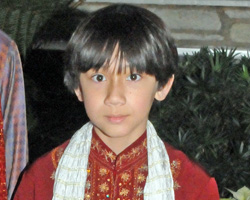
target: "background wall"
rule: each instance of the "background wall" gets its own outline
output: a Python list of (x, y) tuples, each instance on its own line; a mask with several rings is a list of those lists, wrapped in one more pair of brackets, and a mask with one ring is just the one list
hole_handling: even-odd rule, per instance
[[(228, 0), (230, 6), (215, 6), (181, 5), (147, 4), (139, 4), (142, 6), (152, 11), (162, 18), (170, 29), (178, 47), (199, 48), (202, 46), (217, 47), (236, 47), (239, 49), (250, 50), (250, 7), (244, 6), (244, 4), (239, 4), (239, 7), (231, 6)], [(78, 6), (79, 9), (88, 11), (92, 11), (107, 5), (109, 3), (85, 2)]]

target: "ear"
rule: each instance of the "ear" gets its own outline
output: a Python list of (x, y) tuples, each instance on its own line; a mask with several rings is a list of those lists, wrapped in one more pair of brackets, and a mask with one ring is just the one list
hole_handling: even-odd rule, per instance
[(156, 93), (155, 95), (155, 99), (159, 101), (163, 101), (165, 99), (169, 92), (173, 84), (174, 80), (174, 75), (172, 75), (171, 79), (170, 77), (167, 83), (160, 88), (159, 89)]
[(77, 86), (79, 87), (74, 90), (77, 97), (80, 102), (83, 102), (83, 95), (81, 87)]

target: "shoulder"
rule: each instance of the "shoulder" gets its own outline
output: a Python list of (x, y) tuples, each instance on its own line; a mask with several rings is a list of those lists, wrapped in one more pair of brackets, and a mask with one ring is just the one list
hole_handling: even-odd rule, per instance
[(51, 151), (44, 155), (39, 158), (33, 163), (25, 170), (14, 196), (15, 196), (14, 200), (20, 200), (24, 199), (29, 200), (48, 200), (52, 198), (54, 180), (54, 176), (57, 165), (69, 141), (66, 141), (66, 142), (59, 146), (55, 148)]
[[(7, 34), (0, 30), (0, 65), (1, 71), (5, 65), (1, 63), (4, 63), (9, 60), (7, 58), (11, 57), (15, 58), (16, 54), (19, 57), (19, 52), (16, 44), (15, 41), (10, 38)], [(17, 59), (19, 60), (21, 58)]]
[(215, 199), (213, 200), (219, 199), (218, 188), (215, 179), (209, 176), (209, 174), (204, 170), (202, 166), (195, 162), (191, 160), (181, 151), (176, 149), (165, 142), (165, 146), (169, 156), (170, 160), (171, 169), (174, 181), (175, 192), (176, 194), (176, 199)]
[(54, 173), (57, 167), (57, 165), (69, 141), (67, 141), (55, 148), (51, 151), (47, 153), (40, 157), (30, 165), (27, 168), (24, 172), (24, 173), (22, 180), (23, 182), (24, 180), (23, 179), (28, 179), (35, 182), (43, 177), (44, 182), (45, 181), (54, 180)]
[(17, 46), (14, 40), (13, 40), (4, 32), (0, 30), (0, 51), (6, 53), (4, 52), (15, 51), (17, 50)]
[(165, 146), (168, 153), (170, 159), (171, 167), (172, 167), (174, 163), (178, 163), (178, 168), (181, 168), (182, 171), (188, 170), (190, 174), (190, 172), (192, 172), (196, 173), (197, 172), (201, 172), (203, 176), (209, 177), (209, 176), (202, 167), (202, 166), (197, 163), (198, 162), (192, 161), (192, 160), (188, 158), (188, 156), (181, 151), (177, 149), (165, 142)]
[(0, 43), (4, 45), (9, 46), (11, 44), (12, 40), (7, 34), (0, 30)]
[[(56, 169), (62, 155), (69, 142), (69, 140), (67, 140), (67, 141), (60, 145), (54, 148), (54, 149), (40, 157), (32, 164), (30, 166), (27, 171), (36, 171), (37, 168), (41, 169), (43, 167), (48, 167), (46, 168), (50, 170), (54, 170)], [(46, 170), (45, 168), (44, 170)], [(42, 171), (43, 173), (43, 170)]]

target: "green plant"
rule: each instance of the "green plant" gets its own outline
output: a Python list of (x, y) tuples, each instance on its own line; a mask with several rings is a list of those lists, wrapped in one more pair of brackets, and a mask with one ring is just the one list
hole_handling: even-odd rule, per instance
[(1, 0), (0, 11), (0, 28), (5, 32), (13, 39), (14, 39), (18, 46), (22, 56), (25, 56), (27, 50), (30, 46), (33, 40), (34, 36), (49, 18), (57, 11), (66, 7), (71, 0), (45, 0), (41, 1), (37, 0)]
[(221, 196), (225, 196), (229, 195), (228, 191), (224, 188), (231, 188), (236, 189), (248, 184), (250, 179), (249, 163), (250, 149), (250, 84), (249, 80), (250, 58), (244, 57), (236, 60), (235, 49), (230, 50), (222, 48), (211, 51), (207, 48), (202, 48), (199, 52), (192, 55), (185, 55), (180, 62), (180, 66), (177, 70), (175, 83), (170, 94), (164, 102), (156, 106), (156, 111), (152, 112), (151, 119), (156, 126), (162, 138), (163, 138), (174, 146), (182, 150), (192, 158), (202, 164), (212, 176), (216, 178), (219, 188)]
[(243, 187), (236, 192), (233, 191), (228, 189), (228, 190), (232, 195), (233, 193), (233, 197), (235, 198), (230, 198), (226, 199), (224, 198), (219, 200), (231, 200), (229, 199), (234, 200), (250, 200), (250, 189), (244, 186), (245, 187)]

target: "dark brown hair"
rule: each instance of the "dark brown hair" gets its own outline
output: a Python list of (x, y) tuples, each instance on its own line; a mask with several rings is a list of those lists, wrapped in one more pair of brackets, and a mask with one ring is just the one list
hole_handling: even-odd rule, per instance
[(109, 61), (116, 45), (119, 44), (119, 50), (121, 54), (120, 61), (124, 60), (128, 63), (131, 70), (135, 70), (138, 72), (144, 72), (155, 76), (158, 81), (160, 86), (165, 84), (174, 72), (177, 65), (178, 59), (177, 51), (172, 38), (167, 30), (163, 21), (157, 16), (151, 12), (143, 8), (125, 4), (114, 4), (92, 13), (82, 21), (72, 36), (69, 42), (66, 50), (65, 75), (64, 81), (67, 87), (72, 91), (79, 86), (79, 75), (81, 72), (85, 72), (92, 68), (97, 70), (104, 65), (105, 62)]

